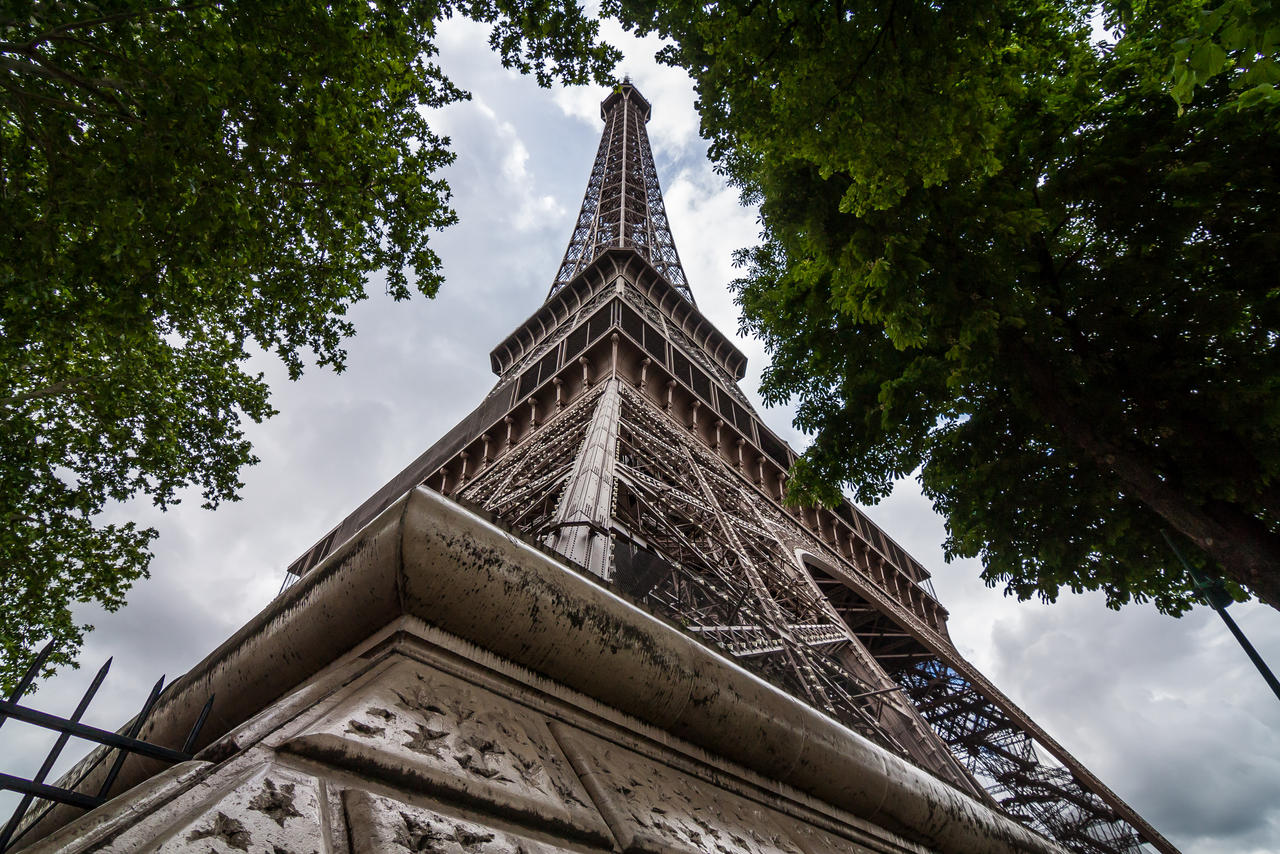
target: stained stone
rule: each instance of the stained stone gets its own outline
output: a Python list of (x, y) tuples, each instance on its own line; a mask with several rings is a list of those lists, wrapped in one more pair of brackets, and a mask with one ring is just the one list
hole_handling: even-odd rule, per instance
[[(279, 766), (269, 766), (228, 791), (219, 793), (212, 802), (199, 806), (175, 823), (156, 850), (158, 854), (195, 851), (222, 854), (318, 854), (325, 850), (321, 827), (321, 814), (315, 779)], [(131, 850), (109, 847), (105, 850)]]
[(569, 850), (487, 827), (473, 821), (448, 816), (434, 810), (363, 792), (349, 792), (344, 802), (353, 845), (351, 854), (393, 854), (405, 851), (438, 854), (558, 854)]
[(765, 807), (711, 785), (675, 769), (649, 760), (634, 752), (568, 727), (557, 727), (559, 740), (627, 854), (807, 854), (783, 829), (776, 814)]
[(318, 722), (281, 745), (286, 751), (350, 768), (428, 793), (445, 792), (574, 832), (586, 839), (607, 840), (607, 828), (589, 804), (587, 795), (538, 714), (491, 692), (408, 659), (402, 659), (362, 685)]

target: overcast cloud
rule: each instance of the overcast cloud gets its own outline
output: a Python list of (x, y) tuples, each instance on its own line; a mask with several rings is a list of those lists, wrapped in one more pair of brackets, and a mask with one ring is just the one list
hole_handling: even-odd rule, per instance
[[(114, 655), (116, 665), (85, 720), (111, 729), (132, 715), (159, 674), (182, 674), (265, 605), (278, 589), (289, 563), (475, 406), (492, 384), (487, 351), (541, 304), (563, 253), (599, 140), (601, 91), (589, 88), (548, 91), (500, 67), (486, 49), (484, 28), (456, 19), (442, 27), (442, 63), (474, 99), (435, 113), (436, 129), (451, 136), (459, 159), (447, 172), (462, 222), (434, 241), (445, 265), (446, 285), (437, 299), (395, 304), (373, 283), (374, 297), (352, 312), (358, 335), (349, 345), (349, 369), (342, 375), (314, 370), (293, 384), (269, 357), (254, 362), (273, 382), (279, 417), (249, 432), (263, 463), (246, 472), (242, 501), (209, 513), (194, 499), (161, 516), (143, 505), (128, 511), (160, 530), (152, 578), (136, 585), (127, 608), (114, 615), (85, 613), (98, 629), (88, 637), (81, 670), (62, 674), (31, 698), (36, 706), (67, 714), (100, 661)], [(981, 584), (975, 562), (942, 563), (943, 525), (909, 480), (870, 514), (932, 571), (958, 648), (1122, 797), (1186, 852), (1280, 852), (1280, 707), (1215, 615), (1205, 608), (1177, 621), (1140, 606), (1111, 613), (1097, 596), (1066, 596), (1053, 606), (1012, 601)], [(701, 309), (727, 334), (737, 333), (737, 313), (726, 285), (735, 275), (729, 254), (755, 240), (756, 219), (713, 172), (698, 134), (691, 83), (682, 73), (653, 65), (654, 42), (640, 43), (609, 27), (607, 35), (628, 54), (623, 68), (655, 106), (649, 130), (675, 240)], [(51, 737), (12, 721), (0, 731), (1, 771), (33, 774)], [(1272, 665), (1280, 666), (1280, 613), (1247, 604), (1231, 611)], [(738, 340), (750, 361), (743, 387), (754, 400), (765, 355), (756, 341)], [(787, 409), (759, 410), (771, 427), (800, 447)], [(84, 743), (71, 742), (64, 766), (84, 754)], [(0, 797), (0, 820), (16, 800)]]

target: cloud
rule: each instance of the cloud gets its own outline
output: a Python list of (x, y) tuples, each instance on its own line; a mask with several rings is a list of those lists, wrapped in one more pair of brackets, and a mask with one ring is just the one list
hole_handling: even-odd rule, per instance
[[(1054, 606), (1033, 607), (1026, 614), (998, 620), (992, 631), (997, 669), (1016, 690), (1024, 707), (1070, 749), (1090, 760), (1093, 770), (1125, 798), (1149, 805), (1144, 816), (1169, 836), (1197, 839), (1193, 850), (1239, 850), (1264, 843), (1280, 817), (1275, 787), (1280, 779), (1280, 708), (1215, 614), (1204, 608), (1178, 621), (1141, 608), (1118, 614), (1101, 608), (1102, 596), (1073, 597)], [(1279, 639), (1274, 631), (1263, 631), (1256, 639), (1269, 644)], [(1242, 610), (1253, 621), (1257, 608)]]
[[(601, 27), (601, 37), (622, 51), (624, 57), (617, 69), (618, 76), (628, 76), (653, 107), (652, 117), (646, 129), (654, 148), (672, 156), (692, 148), (703, 148), (698, 133), (698, 120), (693, 108), (695, 97), (692, 81), (682, 70), (656, 64), (652, 58), (665, 43), (655, 35), (640, 38), (623, 30), (615, 21), (605, 20)], [(598, 134), (601, 125), (600, 112), (601, 90), (595, 86), (562, 87), (553, 93), (553, 101), (564, 116), (574, 119), (590, 127)]]
[[(550, 193), (539, 194), (535, 189), (536, 181), (528, 167), (530, 154), (511, 122), (503, 120), (480, 98), (475, 98), (470, 105), (472, 109), (491, 124), (493, 144), (500, 154), (497, 185), (509, 191), (516, 201), (508, 209), (509, 222), (519, 231), (543, 230), (566, 214), (565, 207)], [(490, 152), (473, 152), (482, 155)]]
[[(62, 674), (31, 699), (40, 708), (68, 714), (99, 663), (115, 654), (113, 670), (89, 713), (89, 723), (111, 728), (133, 715), (160, 673), (176, 677), (196, 663), (271, 600), (289, 563), (472, 409), (492, 385), (488, 350), (540, 305), (557, 270), (600, 137), (599, 89), (546, 90), (498, 65), (485, 44), (487, 28), (455, 19), (441, 25), (441, 63), (476, 99), (431, 112), (432, 125), (451, 136), (459, 159), (446, 170), (461, 223), (430, 239), (443, 260), (446, 284), (436, 299), (393, 303), (376, 280), (350, 318), (357, 328), (346, 373), (311, 370), (297, 383), (287, 382), (275, 360), (260, 356), (250, 366), (271, 378), (279, 417), (248, 430), (262, 463), (244, 473), (243, 500), (209, 513), (194, 499), (163, 515), (141, 504), (126, 513), (160, 529), (152, 578), (136, 585), (127, 607), (117, 614), (81, 613), (99, 627), (87, 641), (83, 670)], [(1211, 612), (1172, 621), (1140, 607), (1110, 613), (1096, 596), (1065, 596), (1056, 606), (1014, 602), (981, 585), (975, 561), (942, 562), (943, 524), (909, 479), (869, 514), (933, 572), (940, 599), (951, 612), (950, 631), (959, 649), (1124, 798), (1188, 852), (1280, 851), (1279, 705)], [(745, 390), (753, 397), (767, 356), (757, 342), (737, 338), (737, 310), (725, 285), (736, 276), (731, 251), (756, 242), (756, 216), (706, 163), (688, 78), (648, 61), (657, 42), (624, 38), (609, 26), (605, 34), (626, 47), (626, 69), (655, 106), (650, 130), (676, 244), (700, 307), (750, 358)], [(10, 721), (0, 732), (1, 771), (31, 774), (44, 754), (32, 728)], [(1280, 666), (1280, 615), (1268, 608), (1235, 606), (1231, 610), (1273, 666)], [(766, 422), (795, 445), (803, 444), (786, 408), (760, 412)], [(79, 758), (85, 746), (72, 743), (63, 766)]]
[(463, 173), (468, 191), (465, 195), (455, 191), (455, 200), (460, 213), (466, 213), (465, 205), (485, 204), (487, 215), (500, 217), (505, 225), (519, 232), (544, 232), (568, 214), (566, 208), (530, 168), (530, 152), (513, 123), (502, 118), (482, 95), (474, 95), (471, 100), (441, 109), (431, 117), (435, 130), (448, 134), (452, 140), (467, 140), (466, 161), (461, 160), (451, 171)]

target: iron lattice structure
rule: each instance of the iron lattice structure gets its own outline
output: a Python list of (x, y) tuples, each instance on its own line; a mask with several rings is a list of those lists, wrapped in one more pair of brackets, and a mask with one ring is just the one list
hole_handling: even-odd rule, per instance
[(650, 107), (629, 83), (603, 101), (604, 134), (569, 251), (546, 303), (491, 353), (499, 384), (473, 413), (290, 567), (299, 576), (406, 490), (421, 483), (487, 512), (519, 535), (556, 552), (624, 595), (864, 736), (1080, 854), (1122, 854), (1150, 845), (1165, 853), (1177, 850), (966, 661), (948, 639), (945, 608), (936, 600), (926, 570), (855, 508), (793, 510), (784, 506), (786, 474), (795, 456), (760, 420), (738, 387), (746, 358), (697, 311), (669, 234), (644, 126)]
[(575, 227), (563, 260), (551, 289), (551, 295), (578, 275), (597, 257), (608, 248), (624, 248), (636, 251), (691, 303), (695, 300), (688, 284), (670, 231), (653, 156), (645, 128), (651, 113), (650, 105), (633, 86), (626, 84), (602, 103), (601, 112), (605, 127)]

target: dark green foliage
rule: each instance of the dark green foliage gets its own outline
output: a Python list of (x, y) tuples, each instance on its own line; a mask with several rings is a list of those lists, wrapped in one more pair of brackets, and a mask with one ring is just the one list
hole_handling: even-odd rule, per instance
[(395, 298), (435, 294), (441, 277), (427, 234), (456, 220), (438, 170), (453, 159), (447, 140), (431, 132), (426, 111), (466, 97), (432, 61), (437, 23), (454, 13), (493, 24), (491, 44), (506, 64), (536, 75), (539, 83), (605, 81), (617, 54), (596, 42), (596, 25), (566, 0), (466, 2), (183, 2), (112, 0), (96, 3), (9, 2), (0, 5), (0, 491), (4, 524), (0, 532), (0, 686), (9, 684), (43, 637), (58, 639), (54, 663), (70, 661), (83, 633), (68, 608), (75, 601), (117, 609), (132, 581), (145, 574), (153, 531), (99, 523), (104, 506), (143, 494), (166, 507), (186, 488), (198, 488), (208, 506), (236, 498), (239, 470), (254, 460), (240, 423), (272, 415), (265, 382), (241, 369), (251, 347), (275, 353), (296, 378), (308, 358), (341, 370), (348, 307), (365, 297), (366, 276), (381, 269)]
[[(1222, 75), (1236, 95), (1239, 108), (1248, 108), (1264, 102), (1280, 104), (1280, 10), (1273, 0), (1218, 0), (1218, 2), (1190, 4), (1183, 19), (1184, 26), (1175, 31), (1170, 50), (1172, 61), (1167, 77), (1172, 97), (1181, 105), (1191, 103), (1197, 87)], [(1114, 24), (1122, 28), (1143, 15), (1145, 4), (1119, 1), (1109, 7)]]
[(1188, 609), (1196, 598), (1159, 531), (1179, 532), (1199, 548), (1197, 562), (1280, 607), (1280, 284), (1278, 105), (1271, 98), (1238, 96), (1237, 74), (1206, 76), (1181, 108), (1169, 94), (1167, 76), (1182, 40), (1201, 33), (1202, 3), (1124, 9), (1125, 33), (1113, 46), (1091, 45), (1091, 3), (854, 3), (841, 7), (807, 3), (619, 4), (623, 20), (675, 39), (665, 58), (689, 70), (697, 84), (704, 131), (723, 170), (763, 210), (763, 244), (741, 256), (747, 273), (737, 284), (745, 329), (762, 337), (774, 357), (762, 390), (770, 402), (799, 398), (797, 425), (815, 438), (794, 472), (794, 498), (832, 503), (845, 483), (866, 503), (885, 496), (893, 480), (919, 470), (923, 489), (947, 519), (949, 556), (982, 556), (985, 580), (1021, 597), (1055, 598), (1061, 588), (1103, 590), (1112, 606), (1148, 600), (1171, 615)]

